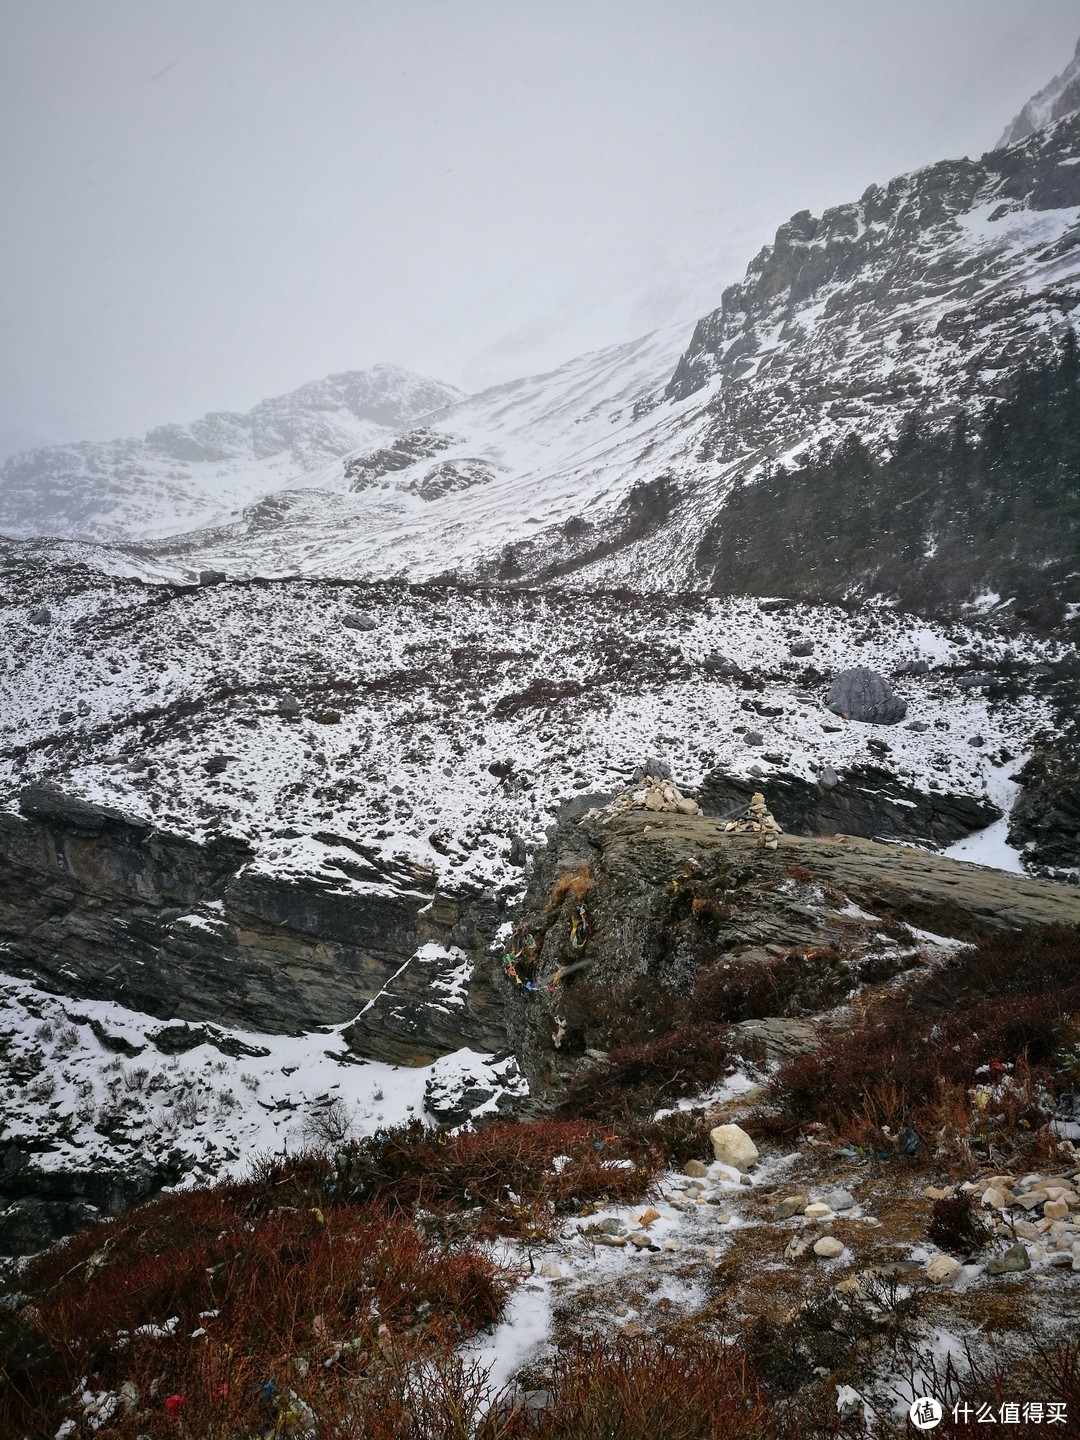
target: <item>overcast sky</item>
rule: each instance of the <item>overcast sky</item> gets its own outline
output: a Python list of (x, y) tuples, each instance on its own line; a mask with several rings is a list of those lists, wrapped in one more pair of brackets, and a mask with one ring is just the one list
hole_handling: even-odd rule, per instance
[(389, 361), (475, 389), (708, 309), (790, 212), (855, 199), (869, 183), (945, 156), (986, 151), (1024, 101), (1066, 65), (1080, 32), (1079, 0), (0, 0), (0, 174), (4, 209), (0, 305), (0, 454), (35, 443), (131, 434), (213, 409), (241, 409), (329, 372)]

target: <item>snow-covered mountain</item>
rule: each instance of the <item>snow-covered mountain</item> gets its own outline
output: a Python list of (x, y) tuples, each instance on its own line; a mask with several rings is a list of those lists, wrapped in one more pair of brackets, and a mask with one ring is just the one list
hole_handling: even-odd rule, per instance
[(387, 364), (367, 370), (336, 374), (260, 403), (246, 413), (212, 412), (187, 425), (165, 424), (138, 438), (43, 447), (10, 458), (0, 471), (0, 532), (15, 536), (47, 535), (110, 540), (189, 529), (298, 478), (357, 447), (370, 444), (461, 396), (454, 388)]
[(1006, 146), (1024, 138), (1047, 123), (1057, 119), (1080, 107), (1080, 40), (1068, 66), (1027, 102), (1003, 133), (998, 142), (998, 148)]
[[(426, 417), (423, 427), (352, 455), (295, 488), (252, 506), (215, 530), (176, 538), (144, 552), (147, 561), (184, 570), (216, 567), (235, 575), (458, 576), (504, 581), (564, 579), (572, 583), (653, 589), (746, 588), (715, 568), (706, 540), (739, 523), (730, 501), (761, 469), (852, 433), (887, 457), (904, 422), (942, 430), (962, 418), (972, 433), (1026, 365), (1048, 362), (1080, 314), (1080, 114), (1073, 113), (982, 159), (947, 161), (896, 179), (822, 215), (795, 214), (687, 338), (678, 327), (572, 361), (555, 372), (486, 391)], [(969, 598), (1013, 584), (986, 563), (964, 574)], [(931, 560), (947, 536), (918, 531), (914, 524), (902, 543)], [(852, 576), (829, 593), (879, 590), (874, 577)], [(1074, 545), (1068, 526), (1050, 544)], [(783, 584), (770, 574), (765, 589)]]

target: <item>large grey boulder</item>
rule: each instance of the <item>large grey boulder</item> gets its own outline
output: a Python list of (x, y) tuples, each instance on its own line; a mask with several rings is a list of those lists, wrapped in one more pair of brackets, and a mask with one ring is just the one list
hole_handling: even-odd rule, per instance
[(375, 619), (366, 614), (355, 612), (343, 616), (342, 625), (346, 628), (363, 632), (369, 632), (377, 629), (377, 623)]
[(898, 696), (884, 677), (866, 666), (857, 666), (841, 672), (833, 681), (828, 693), (826, 704), (831, 711), (848, 719), (865, 723), (894, 724), (905, 718), (907, 709), (905, 700)]

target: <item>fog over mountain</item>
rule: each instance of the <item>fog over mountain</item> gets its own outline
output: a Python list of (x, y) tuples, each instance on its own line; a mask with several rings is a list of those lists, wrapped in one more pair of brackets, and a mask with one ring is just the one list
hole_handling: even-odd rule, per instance
[(910, 0), (899, 6), (784, 0), (753, 7), (686, 0), (673, 10), (639, 0), (577, 5), (312, 4), (301, 11), (278, 0), (146, 5), (127, 0), (32, 5), (0, 0), (0, 144), (6, 181), (0, 440), (7, 448), (132, 435), (209, 411), (240, 411), (327, 374), (391, 362), (473, 392), (681, 319), (690, 327), (794, 208), (820, 210), (858, 194), (866, 183), (951, 155), (981, 153), (1074, 46), (1076, 13), (1070, 0)]

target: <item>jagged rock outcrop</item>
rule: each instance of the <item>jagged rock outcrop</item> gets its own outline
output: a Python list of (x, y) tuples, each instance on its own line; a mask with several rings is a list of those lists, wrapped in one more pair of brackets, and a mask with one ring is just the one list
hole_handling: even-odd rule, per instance
[[(866, 190), (857, 202), (827, 209), (820, 218), (802, 210), (778, 229), (774, 242), (751, 261), (745, 280), (724, 290), (719, 309), (700, 320), (666, 391), (669, 399), (685, 399), (717, 374), (734, 382), (716, 411), (726, 422), (713, 428), (716, 443), (737, 438), (729, 417), (739, 406), (738, 381), (755, 378), (766, 368), (777, 393), (770, 404), (759, 386), (752, 387), (760, 407), (754, 431), (766, 443), (782, 413), (794, 405), (807, 415), (830, 399), (843, 406), (845, 395), (829, 383), (828, 371), (841, 357), (836, 348), (845, 329), (871, 367), (862, 385), (845, 385), (853, 404), (878, 390), (881, 362), (894, 343), (888, 331), (871, 327), (859, 338), (850, 328), (856, 310), (879, 320), (899, 308), (939, 305), (938, 325), (952, 338), (962, 318), (954, 306), (959, 300), (990, 329), (972, 353), (947, 358), (974, 382), (977, 367), (1016, 353), (1024, 339), (1027, 319), (1004, 286), (995, 298), (992, 281), (1007, 279), (1015, 258), (1008, 255), (1009, 216), (1062, 210), (1080, 204), (1080, 179), (1076, 164), (1080, 118), (1071, 116), (1056, 127), (1036, 132), (1024, 143), (974, 159), (947, 160)], [(882, 395), (899, 403), (942, 389), (940, 373), (919, 378), (906, 370), (883, 384)], [(807, 335), (813, 323), (814, 349), (777, 346), (764, 366), (759, 337), (768, 329), (784, 341), (796, 325)], [(1001, 245), (984, 252), (965, 231), (966, 218), (979, 209), (981, 224), (1000, 226)], [(803, 308), (816, 297), (823, 310), (811, 320)], [(1066, 238), (1050, 245), (1064, 257), (1074, 242)], [(748, 424), (736, 433), (742, 445), (752, 440)], [(718, 460), (733, 452), (726, 448), (713, 451)]]
[[(956, 861), (909, 848), (861, 839), (783, 836), (776, 851), (758, 848), (754, 837), (728, 834), (716, 820), (672, 814), (644, 815), (634, 812), (562, 820), (537, 863), (521, 915), (535, 940), (532, 991), (506, 981), (508, 1030), (520, 1065), (538, 1095), (555, 1095), (580, 1062), (560, 1017), (567, 991), (583, 981), (618, 991), (644, 975), (678, 994), (690, 993), (698, 969), (722, 956), (767, 960), (797, 952), (807, 956), (831, 945), (857, 943), (867, 954), (875, 950), (874, 934), (892, 944), (904, 923), (967, 940), (996, 929), (1050, 923), (1080, 924), (1080, 891)], [(584, 948), (572, 949), (572, 916), (585, 905), (591, 929)], [(763, 1041), (762, 1023), (755, 1021), (756, 1038)]]
[[(478, 937), (456, 905), (435, 895), (432, 875), (415, 867), (376, 865), (357, 856), (355, 868), (366, 882), (357, 888), (311, 876), (278, 876), (252, 867), (250, 846), (225, 836), (201, 845), (104, 806), (88, 804), (49, 787), (32, 787), (22, 795), (19, 814), (0, 812), (0, 939), (5, 972), (38, 979), (63, 994), (115, 1000), (153, 1015), (270, 1031), (300, 1030), (349, 1021), (397, 975), (400, 993), (408, 995), (408, 982), (399, 975), (424, 940)], [(411, 1027), (393, 1037), (394, 1058), (414, 1063), (490, 1036), (484, 999), (469, 998), (485, 989), (482, 964), (475, 980), (461, 985), (454, 1009), (417, 1005)], [(356, 1033), (375, 1031), (374, 1017)]]
[(1010, 814), (1009, 843), (1026, 849), (1026, 860), (1041, 871), (1075, 880), (1080, 873), (1080, 759), (1075, 746), (1063, 742), (1041, 745), (1018, 773), (1024, 788)]
[(998, 148), (1010, 145), (1025, 138), (1043, 125), (1063, 117), (1080, 106), (1080, 40), (1074, 55), (1067, 67), (1026, 103), (998, 140)]

